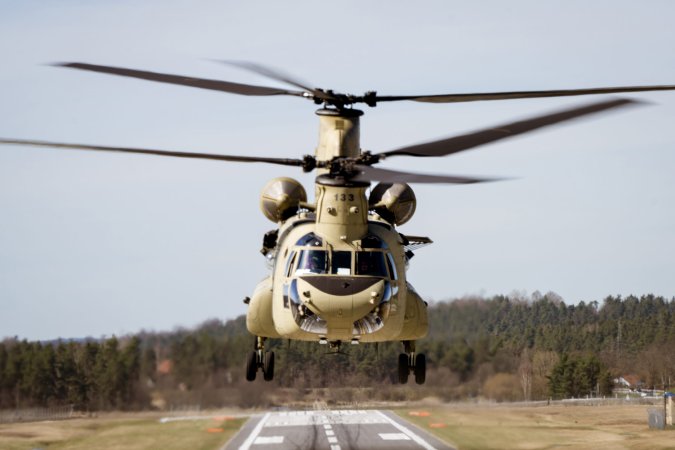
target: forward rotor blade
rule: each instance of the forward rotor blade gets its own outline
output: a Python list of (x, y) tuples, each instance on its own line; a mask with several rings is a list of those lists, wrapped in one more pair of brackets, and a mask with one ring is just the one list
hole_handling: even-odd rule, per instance
[(627, 99), (615, 99), (574, 108), (532, 118), (466, 134), (431, 142), (409, 146), (377, 154), (375, 156), (381, 155), (387, 157), (395, 155), (403, 155), (424, 157), (433, 156), (444, 156), (470, 149), (493, 142), (573, 119), (583, 116), (625, 106), (639, 104), (640, 102)]
[(44, 147), (109, 152), (128, 153), (198, 159), (238, 162), (247, 162), (251, 163), (258, 162), (292, 166), (303, 166), (303, 160), (299, 159), (291, 159), (260, 157), (238, 156), (203, 153), (198, 153), (171, 151), (122, 147), (99, 146), (45, 141), (24, 140), (0, 138), (0, 144)]
[(601, 94), (632, 92), (675, 90), (675, 85), (656, 85), (654, 86), (643, 86), (609, 87), (579, 89), (557, 90), (501, 92), (487, 93), (445, 94), (437, 95), (405, 96), (377, 96), (375, 101), (379, 102), (407, 100), (421, 102), (436, 103), (448, 103), (493, 100), (536, 98)]
[(361, 173), (349, 179), (360, 181), (375, 181), (393, 183), (418, 183), (451, 184), (471, 184), (485, 182), (501, 181), (505, 178), (484, 178), (444, 175), (425, 174), (405, 172), (386, 169), (376, 168), (368, 166), (356, 165), (355, 168)]
[(237, 83), (225, 81), (191, 77), (139, 70), (108, 66), (96, 65), (76, 62), (74, 63), (57, 63), (53, 66), (63, 67), (129, 77), (164, 83), (187, 86), (210, 90), (226, 92), (243, 95), (253, 96), (288, 95), (304, 97), (303, 92), (291, 91), (283, 89)]
[(273, 69), (263, 65), (246, 61), (216, 60), (217, 62), (236, 67), (264, 76), (268, 78), (288, 84), (312, 93), (316, 97), (321, 97), (322, 92), (315, 88), (311, 88), (304, 82), (291, 75), (282, 72), (276, 69)]

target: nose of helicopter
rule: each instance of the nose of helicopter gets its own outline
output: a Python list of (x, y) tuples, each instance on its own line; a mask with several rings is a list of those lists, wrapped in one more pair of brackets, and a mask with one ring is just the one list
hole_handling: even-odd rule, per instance
[(380, 302), (383, 297), (385, 289), (385, 281), (379, 277), (364, 277), (317, 275), (306, 275), (298, 278), (298, 292), (306, 307), (326, 321), (329, 329), (334, 328), (347, 328), (351, 331), (354, 322), (371, 312)]

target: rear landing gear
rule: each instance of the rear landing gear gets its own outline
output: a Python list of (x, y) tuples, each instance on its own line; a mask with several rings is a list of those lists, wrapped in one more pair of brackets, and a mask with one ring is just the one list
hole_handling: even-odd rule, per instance
[(400, 384), (406, 384), (411, 372), (414, 374), (415, 382), (420, 385), (425, 383), (426, 373), (426, 358), (424, 354), (415, 354), (415, 341), (403, 341), (404, 349), (404, 353), (399, 354), (398, 363), (398, 378)]
[(255, 381), (258, 369), (260, 368), (263, 373), (263, 377), (265, 381), (269, 381), (273, 380), (274, 372), (274, 352), (266, 352), (264, 349), (264, 344), (265, 338), (260, 337), (256, 337), (254, 350), (248, 354), (246, 365), (246, 379), (249, 381)]

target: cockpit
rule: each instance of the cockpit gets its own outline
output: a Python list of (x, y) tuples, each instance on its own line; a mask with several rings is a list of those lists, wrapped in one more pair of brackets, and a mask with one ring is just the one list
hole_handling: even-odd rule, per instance
[(361, 245), (362, 250), (355, 251), (331, 250), (325, 249), (322, 239), (310, 232), (297, 241), (296, 246), (302, 246), (291, 253), (287, 261), (286, 270), (286, 276), (313, 274), (327, 274), (347, 276), (373, 276), (396, 280), (397, 276), (393, 258), (385, 242), (376, 236), (370, 235), (363, 239)]
[[(313, 306), (306, 304), (306, 298), (300, 296), (299, 284), (305, 283), (305, 289), (310, 285), (328, 295), (341, 296), (350, 296), (349, 308), (353, 307), (351, 296), (367, 296), (370, 311), (353, 319), (353, 335), (360, 335), (375, 332), (381, 328), (389, 312), (391, 300), (398, 294), (397, 273), (394, 259), (385, 241), (373, 234), (368, 234), (354, 250), (336, 250), (325, 244), (322, 238), (309, 232), (298, 240), (287, 256), (283, 274), (286, 279), (284, 284), (283, 307), (291, 309), (294, 318), (303, 330), (319, 334), (326, 333), (326, 323), (317, 311), (312, 312)], [(380, 294), (375, 297), (374, 287), (378, 282)], [(303, 290), (303, 295), (310, 295)]]

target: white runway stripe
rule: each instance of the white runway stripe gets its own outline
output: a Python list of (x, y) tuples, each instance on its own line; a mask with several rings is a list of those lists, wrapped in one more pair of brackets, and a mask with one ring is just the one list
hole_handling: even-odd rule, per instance
[(284, 439), (284, 436), (260, 436), (255, 439), (256, 440), (252, 443), (256, 445), (273, 444), (279, 444), (283, 443)]
[(434, 447), (430, 445), (430, 444), (407, 428), (396, 422), (380, 411), (376, 411), (379, 415), (385, 419), (386, 421), (409, 437), (415, 442), (427, 450), (434, 450)]
[(256, 426), (248, 437), (244, 442), (239, 448), (239, 450), (248, 450), (254, 442), (258, 435), (261, 431), (265, 423), (270, 417), (271, 413), (266, 413), (260, 421)]
[[(398, 421), (393, 414), (375, 410), (323, 410), (319, 411), (293, 411), (278, 413), (270, 413), (252, 418), (245, 431), (228, 449), (248, 450), (258, 448), (290, 448), (289, 444), (318, 432), (313, 439), (314, 444), (333, 450), (342, 450), (341, 441), (344, 430), (358, 431), (360, 448), (365, 448), (369, 445), (383, 448), (397, 446), (432, 450), (437, 446), (445, 448), (447, 447), (421, 431), (416, 430), (412, 425), (408, 426), (404, 420)], [(254, 422), (257, 417), (259, 422)]]
[(410, 437), (403, 433), (379, 433), (380, 438), (384, 440), (410, 440)]

